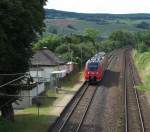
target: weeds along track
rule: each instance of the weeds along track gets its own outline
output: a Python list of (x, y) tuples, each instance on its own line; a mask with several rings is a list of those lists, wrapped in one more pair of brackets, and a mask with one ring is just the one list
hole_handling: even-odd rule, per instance
[(135, 80), (134, 76), (135, 72), (133, 64), (131, 60), (131, 58), (130, 51), (126, 50), (125, 52), (124, 61), (124, 93), (124, 103), (125, 121), (125, 132), (145, 132), (144, 124), (142, 114), (141, 107), (140, 105), (138, 93), (136, 88), (135, 87)]

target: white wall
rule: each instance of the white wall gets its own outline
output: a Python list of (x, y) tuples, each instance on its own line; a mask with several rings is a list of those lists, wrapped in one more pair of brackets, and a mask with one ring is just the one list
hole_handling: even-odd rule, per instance
[[(40, 67), (41, 70), (38, 70), (38, 76), (40, 79), (38, 80), (44, 80), (45, 82), (49, 82), (51, 77), (51, 73), (55, 71), (63, 71), (61, 75), (59, 76), (62, 77), (66, 76), (66, 73), (70, 73), (72, 71), (70, 67), (70, 65), (58, 65), (60, 66), (48, 67), (49, 66), (44, 67)], [(37, 76), (37, 72), (34, 67), (34, 69), (31, 68), (30, 71), (31, 76), (35, 79), (33, 80), (37, 82), (38, 81)], [(69, 70), (69, 72), (66, 71)]]
[(39, 81), (42, 80), (46, 81), (44, 82), (49, 82), (50, 80), (51, 72), (56, 71), (54, 70), (58, 70), (58, 67), (56, 66), (54, 67), (40, 67), (40, 69), (38, 69), (38, 75), (36, 69), (34, 68), (35, 69), (31, 68), (30, 69), (30, 74), (32, 78), (33, 76), (34, 81), (38, 82), (36, 81), (38, 81), (37, 74), (40, 79), (39, 80)]
[(23, 97), (21, 97), (22, 99), (22, 101), (16, 101), (20, 104), (19, 105), (14, 103), (13, 104), (14, 109), (22, 109), (32, 106), (32, 99), (38, 95), (45, 91), (44, 84), (45, 83), (42, 83), (38, 85), (38, 88), (36, 87), (31, 90), (26, 90), (20, 91), (22, 92), (18, 95)]

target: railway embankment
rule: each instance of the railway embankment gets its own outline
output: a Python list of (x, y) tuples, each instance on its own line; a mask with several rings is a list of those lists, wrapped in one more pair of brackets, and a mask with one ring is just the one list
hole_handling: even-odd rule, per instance
[(150, 112), (150, 59), (149, 55), (150, 57), (150, 52), (146, 52), (142, 53), (138, 52), (135, 50), (133, 53), (133, 57), (139, 74), (141, 83), (137, 86), (136, 86), (138, 90), (139, 98), (142, 111), (143, 119), (144, 119), (145, 131), (148, 132), (150, 131), (150, 123), (149, 125), (150, 120), (150, 116), (148, 116)]
[(139, 72), (140, 76), (142, 82), (137, 88), (142, 91), (146, 91), (150, 97), (150, 52), (147, 52), (141, 53), (136, 50), (133, 52), (133, 57), (135, 61), (135, 63)]

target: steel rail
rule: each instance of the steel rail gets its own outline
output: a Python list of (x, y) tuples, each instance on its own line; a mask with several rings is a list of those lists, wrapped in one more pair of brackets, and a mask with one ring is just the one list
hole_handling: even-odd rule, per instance
[[(141, 125), (142, 132), (145, 132), (144, 122), (142, 114), (141, 105), (140, 107), (140, 102), (137, 89), (135, 88), (134, 87), (136, 83), (135, 84), (134, 73), (135, 73), (134, 69), (132, 65), (130, 65), (131, 69), (131, 74), (132, 72), (131, 76), (132, 74), (132, 80), (134, 92), (135, 93), (136, 101), (138, 109), (139, 117)], [(132, 64), (131, 61), (130, 64)]]
[(124, 67), (124, 99), (125, 97), (124, 101), (124, 105), (125, 119), (125, 132), (128, 132), (128, 115), (127, 102), (127, 78), (126, 75), (127, 77), (126, 70), (126, 64), (127, 60), (126, 62), (127, 57), (126, 59), (126, 53), (125, 55), (126, 51), (124, 51), (124, 65), (123, 63)]
[(77, 101), (68, 115), (67, 118), (61, 127), (60, 126), (59, 132), (61, 132), (68, 121), (75, 110), (75, 109), (78, 105), (85, 93), (89, 86), (90, 85), (84, 84), (87, 85), (83, 91), (81, 95)]
[(89, 103), (86, 108), (85, 112), (82, 118), (76, 131), (77, 132), (79, 132), (80, 129), (87, 114), (90, 107), (92, 103), (97, 90), (97, 87), (96, 87), (94, 92), (91, 98)]
[[(142, 112), (139, 99), (138, 93), (136, 88), (134, 88), (135, 84), (134, 74), (134, 70), (133, 65), (131, 61), (131, 57), (130, 57), (129, 65), (128, 69), (130, 66), (131, 71), (130, 69), (131, 73), (132, 81), (134, 92), (134, 96), (135, 94), (136, 101), (138, 112), (140, 122), (141, 126), (141, 132), (145, 132), (144, 122), (143, 119)], [(127, 88), (127, 57), (125, 54), (124, 67), (124, 92), (125, 90), (124, 97), (125, 97), (124, 102), (125, 108), (124, 106), (125, 116), (125, 132), (126, 132), (130, 131), (128, 129), (128, 119), (129, 121), (128, 116), (128, 104), (127, 97), (128, 99)]]

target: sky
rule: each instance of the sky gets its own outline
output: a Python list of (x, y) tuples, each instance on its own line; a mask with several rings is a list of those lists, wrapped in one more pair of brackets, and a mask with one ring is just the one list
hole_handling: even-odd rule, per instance
[(47, 5), (46, 4), (45, 8), (52, 9), (67, 11), (77, 12), (84, 13), (113, 13), (117, 14), (134, 13), (150, 13), (150, 0), (48, 0)]

